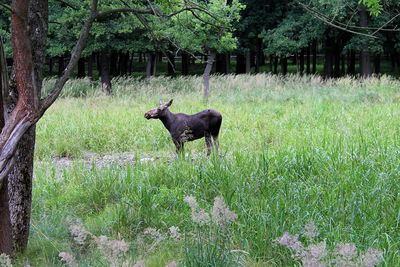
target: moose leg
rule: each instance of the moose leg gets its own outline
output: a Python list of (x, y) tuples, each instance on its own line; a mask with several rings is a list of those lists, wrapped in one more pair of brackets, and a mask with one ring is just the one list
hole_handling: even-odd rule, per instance
[(212, 146), (211, 136), (210, 135), (206, 135), (205, 138), (207, 149), (207, 156), (210, 156), (211, 152)]
[(219, 145), (218, 136), (219, 135), (215, 135), (214, 137), (213, 135), (214, 145), (215, 147), (218, 152)]
[(184, 143), (176, 140), (173, 141), (176, 147), (176, 151), (178, 155), (179, 154), (183, 152), (184, 147)]

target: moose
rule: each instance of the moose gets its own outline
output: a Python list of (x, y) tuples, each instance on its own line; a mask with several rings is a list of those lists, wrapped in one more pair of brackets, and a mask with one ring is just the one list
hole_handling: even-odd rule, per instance
[(218, 149), (219, 144), (218, 141), (218, 136), (222, 121), (222, 115), (217, 110), (211, 109), (207, 109), (192, 115), (180, 113), (173, 113), (167, 109), (171, 106), (173, 99), (164, 104), (160, 99), (160, 105), (156, 108), (148, 111), (143, 115), (147, 119), (160, 119), (169, 132), (176, 147), (176, 151), (178, 154), (183, 151), (184, 143), (188, 141), (191, 141), (205, 137), (205, 139), (207, 150), (207, 156), (211, 155), (212, 143), (211, 136), (213, 139), (215, 148)]

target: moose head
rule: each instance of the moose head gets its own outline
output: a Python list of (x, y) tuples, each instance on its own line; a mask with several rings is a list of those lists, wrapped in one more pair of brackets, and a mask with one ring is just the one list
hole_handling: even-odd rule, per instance
[(160, 105), (157, 107), (151, 110), (147, 111), (144, 115), (145, 118), (148, 119), (158, 119), (162, 117), (167, 109), (172, 105), (173, 99), (171, 99), (171, 100), (164, 104), (163, 103), (161, 99), (160, 101)]

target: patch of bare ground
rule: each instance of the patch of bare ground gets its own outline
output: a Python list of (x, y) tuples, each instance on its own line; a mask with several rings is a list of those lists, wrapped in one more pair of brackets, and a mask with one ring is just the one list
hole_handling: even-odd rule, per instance
[[(70, 157), (53, 158), (48, 161), (39, 161), (38, 164), (41, 165), (45, 163), (49, 163), (58, 169), (69, 168), (76, 164), (82, 164), (88, 167), (94, 166), (98, 168), (110, 165), (115, 164), (122, 166), (133, 164), (137, 161), (135, 153), (131, 152), (126, 152), (122, 153), (118, 153), (108, 154), (103, 155), (101, 154), (89, 153), (85, 154), (82, 158), (77, 159), (69, 158)], [(157, 156), (155, 157), (144, 157), (139, 159), (140, 162), (144, 162), (155, 161), (161, 158)]]

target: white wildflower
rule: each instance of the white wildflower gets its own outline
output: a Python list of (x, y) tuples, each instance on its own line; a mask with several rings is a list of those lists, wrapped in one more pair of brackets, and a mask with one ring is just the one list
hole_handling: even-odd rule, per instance
[(198, 205), (196, 200), (194, 196), (190, 195), (191, 196), (186, 196), (184, 199), (185, 202), (189, 205), (192, 210), (193, 211), (198, 209)]
[(108, 256), (112, 259), (117, 259), (121, 257), (128, 252), (129, 248), (129, 243), (126, 242), (122, 240), (109, 240), (108, 237), (104, 236), (100, 236), (97, 240), (98, 248), (102, 251), (104, 255)]
[(133, 266), (134, 267), (145, 267), (145, 262), (142, 260), (140, 260), (136, 262)]
[(278, 243), (281, 245), (293, 250), (296, 253), (292, 256), (295, 258), (303, 258), (305, 254), (305, 249), (302, 243), (298, 240), (299, 236), (298, 234), (294, 235), (289, 234), (291, 233), (285, 232), (281, 238), (279, 238)]
[(164, 266), (166, 267), (177, 267), (178, 265), (178, 263), (174, 260), (175, 261), (171, 261)]
[(0, 254), (0, 266), (8, 267), (12, 267), (13, 266), (11, 262), (11, 260), (9, 256), (3, 253), (4, 254)]
[(193, 222), (200, 224), (198, 225), (203, 225), (207, 224), (210, 220), (210, 217), (208, 213), (203, 209), (199, 210), (201, 211), (195, 212), (197, 211), (192, 211), (192, 217), (191, 217)]
[(382, 262), (383, 258), (382, 259), (383, 254), (384, 253), (380, 250), (372, 248), (368, 248), (368, 249), (362, 257), (360, 258), (359, 263), (360, 266), (371, 267), (378, 265)]
[(356, 266), (354, 259), (357, 255), (357, 250), (356, 246), (352, 243), (342, 244), (340, 243), (336, 245), (336, 251), (335, 249), (334, 254), (336, 257), (334, 263), (338, 266), (345, 266), (347, 267)]
[(327, 265), (323, 262), (323, 260), (327, 255), (326, 247), (326, 243), (325, 242), (321, 242), (317, 244), (313, 244), (309, 245), (303, 259), (302, 260), (302, 265), (305, 267), (323, 267)]
[(60, 254), (59, 252), (59, 256), (64, 263), (68, 266), (72, 267), (79, 266), (76, 263), (74, 258), (73, 255), (70, 254), (65, 252), (61, 252)]
[(236, 220), (238, 216), (237, 215), (237, 214), (229, 210), (225, 205), (223, 197), (216, 197), (214, 200), (214, 204), (213, 208), (211, 212), (212, 219), (214, 223), (220, 226), (223, 226)]
[(312, 241), (313, 240), (319, 235), (317, 227), (315, 226), (313, 221), (309, 221), (304, 227), (303, 236), (307, 237), (308, 239)]
[(181, 235), (179, 232), (179, 227), (171, 226), (169, 229), (169, 234), (171, 238), (175, 239), (179, 239)]
[(91, 234), (87, 231), (84, 229), (83, 225), (82, 225), (78, 222), (77, 224), (71, 225), (69, 229), (75, 242), (76, 242), (80, 245), (84, 245), (87, 239)]
[(160, 231), (154, 228), (152, 228), (148, 227), (150, 228), (145, 228), (143, 232), (144, 235), (148, 235), (155, 239), (163, 239), (163, 237), (161, 233), (159, 232)]

